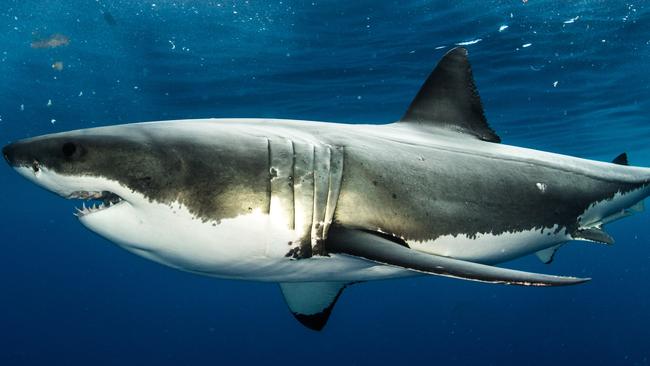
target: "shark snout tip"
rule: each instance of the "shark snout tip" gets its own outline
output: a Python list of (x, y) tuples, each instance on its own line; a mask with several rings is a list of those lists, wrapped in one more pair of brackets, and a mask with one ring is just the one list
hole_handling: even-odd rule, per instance
[(11, 166), (13, 166), (13, 144), (6, 144), (2, 149), (2, 154), (6, 162)]

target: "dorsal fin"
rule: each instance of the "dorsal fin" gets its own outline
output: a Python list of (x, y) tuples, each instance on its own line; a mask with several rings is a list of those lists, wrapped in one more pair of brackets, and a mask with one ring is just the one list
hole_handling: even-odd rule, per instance
[(612, 162), (613, 164), (624, 165), (626, 166), (629, 165), (628, 158), (627, 154), (624, 152), (617, 156)]
[(474, 82), (466, 49), (458, 47), (451, 50), (443, 57), (423, 85), (399, 123), (417, 124), (424, 126), (435, 126), (474, 136), (482, 140), (492, 142), (501, 142), (500, 138), (489, 126), (484, 114), (479, 95)]

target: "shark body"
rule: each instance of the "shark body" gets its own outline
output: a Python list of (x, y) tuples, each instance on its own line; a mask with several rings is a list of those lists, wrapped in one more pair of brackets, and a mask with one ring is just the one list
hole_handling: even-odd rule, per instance
[(355, 282), (430, 274), (494, 283), (547, 286), (581, 283), (588, 279), (527, 273), (493, 265), (534, 253), (549, 263), (559, 246), (570, 240), (585, 240), (610, 244), (614, 241), (603, 229), (603, 225), (641, 210), (643, 201), (650, 193), (650, 169), (628, 166), (624, 153), (610, 164), (500, 144), (500, 137), (488, 126), (471, 74), (466, 49), (456, 48), (444, 56), (399, 122), (386, 125), (358, 125), (270, 119), (220, 119), (153, 122), (86, 129), (21, 140), (5, 147), (2, 152), (11, 166), (31, 181), (66, 198), (93, 199), (101, 205), (77, 211), (81, 224), (133, 253), (177, 269), (222, 278), (278, 282), (294, 316), (310, 329), (322, 329), (344, 287)]

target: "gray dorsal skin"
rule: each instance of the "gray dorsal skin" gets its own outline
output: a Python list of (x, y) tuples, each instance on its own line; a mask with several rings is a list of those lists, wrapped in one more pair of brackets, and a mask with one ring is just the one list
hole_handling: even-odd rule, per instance
[(392, 265), (423, 273), (483, 282), (513, 285), (534, 286), (558, 286), (578, 284), (591, 280), (588, 278), (567, 277), (539, 274), (501, 268), (424, 253), (412, 250), (398, 243), (388, 240), (383, 236), (376, 235), (370, 232), (339, 227), (332, 227), (326, 242), (327, 249), (334, 253), (346, 254), (371, 260), (378, 263)]
[(424, 126), (435, 126), (470, 135), (485, 141), (498, 143), (502, 140), (490, 127), (485, 116), (480, 98), (472, 76), (471, 67), (467, 57), (467, 50), (463, 48), (454, 48), (443, 57), (423, 85), (399, 123), (406, 123)]
[(623, 152), (615, 158), (612, 162), (612, 163), (620, 165), (628, 166), (629, 165), (627, 153)]
[(290, 310), (296, 319), (307, 328), (317, 331), (321, 331), (326, 324), (331, 314), (333, 307), (348, 283), (342, 282), (296, 282), (292, 283), (279, 283), (280, 287), (286, 302)]

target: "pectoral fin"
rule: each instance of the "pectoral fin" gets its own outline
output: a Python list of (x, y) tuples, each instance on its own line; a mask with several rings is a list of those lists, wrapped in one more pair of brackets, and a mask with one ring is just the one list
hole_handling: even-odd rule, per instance
[(279, 284), (287, 304), (295, 318), (302, 324), (308, 328), (314, 330), (319, 331), (324, 327), (328, 320), (335, 304), (344, 289), (348, 284), (344, 282), (296, 282), (294, 283), (281, 283)]
[(576, 284), (588, 281), (588, 278), (565, 277), (533, 273), (514, 270), (487, 265), (419, 252), (389, 240), (384, 237), (365, 231), (337, 227), (330, 230), (326, 244), (327, 251), (334, 253), (340, 253), (363, 258), (375, 262), (399, 267), (423, 273), (483, 282), (530, 286), (555, 286)]

